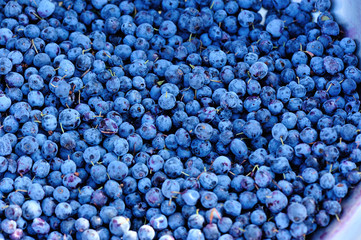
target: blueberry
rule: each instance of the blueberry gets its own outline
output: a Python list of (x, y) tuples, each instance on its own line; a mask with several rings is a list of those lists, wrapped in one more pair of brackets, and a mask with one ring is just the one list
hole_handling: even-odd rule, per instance
[(194, 239), (194, 238), (197, 239), (205, 239), (203, 234), (201, 230), (197, 229), (190, 229), (190, 231), (188, 233), (187, 240)]
[(10, 139), (5, 137), (1, 137), (0, 150), (0, 156), (5, 156), (11, 154), (12, 149), (12, 145)]
[[(118, 4), (101, 0), (66, 2), (59, 5), (47, 0), (28, 4), (23, 0), (4, 3), (0, 32), (0, 74), (5, 75), (0, 91), (0, 112), (4, 113), (0, 135), (0, 172), (4, 175), (0, 184), (1, 206), (10, 205), (2, 211), (6, 219), (2, 223), (4, 238), (14, 239), (29, 238), (38, 234), (53, 239), (61, 237), (89, 240), (108, 239), (230, 239), (234, 238), (257, 239), (267, 238), (288, 239), (306, 237), (318, 227), (328, 226), (331, 216), (340, 214), (341, 207), (336, 200), (343, 199), (360, 178), (356, 170), (361, 158), (358, 131), (360, 127), (359, 97), (356, 92), (360, 77), (355, 54), (356, 42), (348, 37), (339, 37), (339, 25), (329, 11), (332, 3), (328, 0), (291, 2), (278, 0), (210, 1), (193, 0), (182, 3), (176, 0), (165, 0), (149, 3), (124, 1)], [(316, 23), (310, 22), (313, 11), (321, 11)], [(268, 10), (264, 25), (259, 11), (262, 7)], [(275, 221), (265, 221), (273, 215)], [(110, 224), (109, 230), (103, 225)]]
[(317, 224), (321, 226), (325, 226), (328, 225), (329, 221), (330, 221), (330, 217), (329, 216), (325, 210), (321, 210), (316, 214), (315, 219)]
[(304, 181), (308, 183), (312, 183), (317, 181), (318, 179), (318, 173), (315, 169), (311, 168), (307, 168), (303, 170), (302, 175)]
[(267, 24), (266, 29), (273, 37), (279, 37), (281, 36), (284, 29), (284, 22), (282, 20), (278, 19), (274, 19)]
[(241, 26), (243, 27), (247, 27), (252, 24), (253, 24), (254, 18), (254, 16), (252, 12), (247, 10), (243, 10), (245, 11), (241, 11), (238, 16), (238, 20)]
[(262, 230), (257, 226), (253, 224), (251, 224), (247, 226), (245, 230), (244, 235), (246, 239), (261, 239), (262, 237)]
[(271, 212), (276, 213), (280, 212), (287, 206), (288, 202), (288, 201), (285, 195), (281, 192), (277, 190), (276, 190), (271, 193), (270, 198), (267, 198), (266, 201), (266, 205), (269, 209)]
[(23, 217), (27, 220), (32, 220), (41, 216), (42, 210), (40, 205), (38, 201), (32, 200), (26, 200), (22, 206)]
[(0, 73), (1, 75), (5, 75), (9, 73), (11, 70), (13, 66), (13, 65), (10, 59), (6, 57), (0, 57), (0, 65), (1, 65), (0, 69)]
[(4, 232), (8, 234), (11, 234), (15, 232), (16, 228), (16, 226), (17, 226), (15, 221), (14, 220), (4, 219), (5, 220), (1, 222), (1, 226)]
[(42, 219), (40, 218), (35, 218), (32, 223), (31, 226), (36, 233), (39, 234), (45, 234), (49, 233), (50, 229), (50, 225)]
[(300, 223), (304, 221), (306, 219), (307, 215), (307, 211), (305, 207), (301, 204), (297, 203), (291, 203), (288, 208), (287, 210), (287, 214), (290, 220), (295, 223)]
[(284, 229), (288, 227), (289, 225), (290, 220), (289, 219), (287, 214), (281, 212), (276, 215), (275, 220), (276, 224), (279, 229)]
[(84, 231), (81, 235), (81, 239), (84, 240), (82, 239), (87, 240), (96, 240), (100, 239), (99, 234), (97, 233), (98, 232), (92, 229), (88, 229)]

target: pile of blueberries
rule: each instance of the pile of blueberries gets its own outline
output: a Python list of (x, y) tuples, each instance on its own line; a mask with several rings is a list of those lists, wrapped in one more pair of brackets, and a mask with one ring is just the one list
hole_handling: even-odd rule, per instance
[[(219, 240), (304, 239), (318, 228), (327, 226), (332, 219), (341, 219), (341, 202), (361, 179), (359, 168), (361, 160), (361, 123), (360, 102), (356, 87), (361, 81), (361, 71), (357, 68), (358, 60), (354, 54), (356, 47), (355, 41), (345, 36), (330, 11), (330, 0), (171, 0), (0, 0), (0, 240), (121, 240)], [(259, 13), (268, 10), (264, 17)]]

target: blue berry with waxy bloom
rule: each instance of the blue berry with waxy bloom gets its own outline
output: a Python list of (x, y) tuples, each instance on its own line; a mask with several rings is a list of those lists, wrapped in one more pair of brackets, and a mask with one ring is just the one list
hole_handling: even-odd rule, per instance
[[(0, 86), (0, 111), (3, 115), (0, 128), (0, 172), (3, 176), (0, 186), (0, 211), (3, 215), (0, 238), (17, 240), (41, 237), (91, 240), (116, 239), (274, 239), (306, 238), (317, 228), (327, 226), (332, 219), (340, 215), (342, 208), (340, 203), (361, 179), (356, 169), (361, 161), (359, 146), (360, 106), (357, 88), (360, 81), (361, 71), (357, 68), (356, 41), (340, 34), (344, 32), (330, 12), (331, 0), (322, 0), (294, 2), (286, 0), (194, 1), (165, 0), (148, 3), (140, 1), (68, 1), (58, 4), (50, 0), (40, 0), (35, 2), (7, 1), (0, 10), (0, 73), (4, 80)], [(264, 24), (258, 11), (263, 7), (268, 10)], [(320, 12), (316, 23), (312, 23), (311, 12)]]

